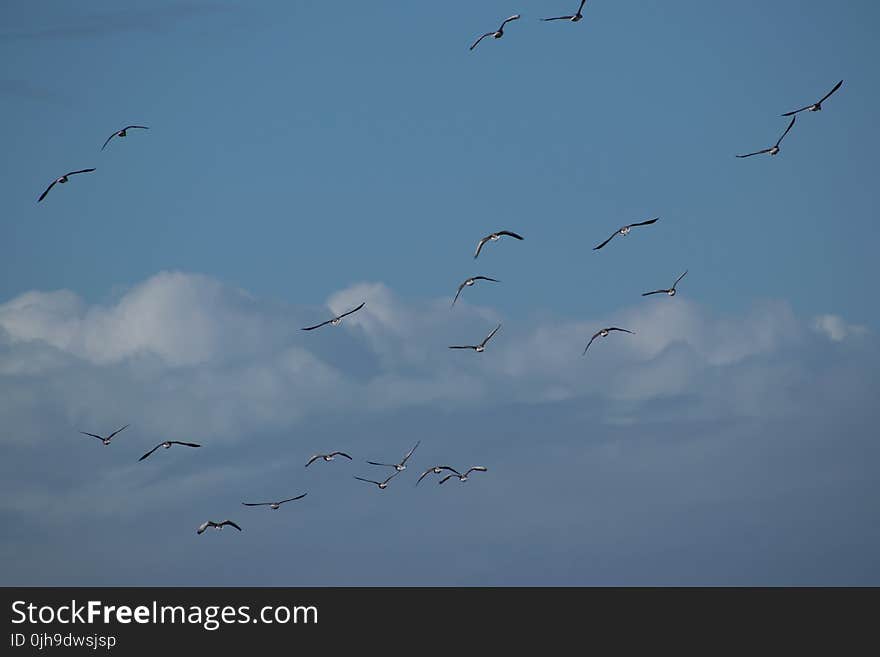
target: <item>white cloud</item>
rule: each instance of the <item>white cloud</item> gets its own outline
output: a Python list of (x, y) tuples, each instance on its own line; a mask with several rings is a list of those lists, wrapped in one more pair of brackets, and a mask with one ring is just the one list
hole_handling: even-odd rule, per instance
[(831, 340), (837, 342), (843, 341), (849, 337), (863, 335), (867, 333), (867, 328), (860, 325), (848, 324), (844, 319), (837, 315), (831, 314), (825, 314), (813, 318), (812, 326), (817, 332), (821, 333)]

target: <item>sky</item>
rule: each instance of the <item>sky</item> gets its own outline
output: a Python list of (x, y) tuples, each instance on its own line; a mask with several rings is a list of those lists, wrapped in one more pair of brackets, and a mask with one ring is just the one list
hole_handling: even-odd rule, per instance
[[(539, 21), (577, 9), (572, 0), (347, 3), (245, 1), (34, 3), (15, 0), (0, 5), (0, 144), (0, 443), (0, 585), (880, 585), (878, 400), (877, 197), (874, 155), (880, 147), (873, 109), (880, 103), (876, 2), (587, 2), (581, 23)], [(841, 78), (844, 86), (816, 113), (802, 113), (777, 157), (733, 157), (772, 145), (788, 123), (780, 114), (818, 100)], [(383, 491), (353, 479), (387, 474), (365, 460), (396, 461), (420, 440), (408, 468)], [(434, 464), (487, 466), (464, 483), (417, 475)], [(35, 200), (56, 176), (88, 166), (98, 170), (55, 187), (41, 204)], [(618, 226), (653, 217), (661, 219), (594, 251)], [(504, 228), (526, 238), (489, 244), (473, 259), (478, 238)], [(136, 459), (164, 439), (194, 441), (203, 447), (160, 450), (141, 463)], [(198, 524), (227, 517), (244, 528), (196, 535)], [(313, 453), (340, 449), (355, 458), (303, 467)], [(501, 323), (485, 353), (450, 351), (448, 345), (476, 343)], [(276, 511), (240, 505), (302, 494), (309, 495)], [(366, 301), (338, 327), (300, 331)], [(149, 125), (100, 151), (106, 137), (126, 124)], [(502, 39), (469, 44), (516, 12)], [(450, 308), (458, 283), (475, 274), (500, 279), (467, 288)], [(581, 352), (602, 326), (624, 326), (636, 334), (613, 334)], [(130, 423), (108, 448), (78, 432), (107, 433)], [(686, 269), (676, 297), (640, 295), (669, 285)]]

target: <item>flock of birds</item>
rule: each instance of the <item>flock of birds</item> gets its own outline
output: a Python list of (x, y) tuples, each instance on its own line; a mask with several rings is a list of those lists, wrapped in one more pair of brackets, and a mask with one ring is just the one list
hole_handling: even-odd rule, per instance
[[(824, 96), (814, 103), (780, 115), (791, 118), (781, 137), (770, 147), (735, 157), (746, 158), (761, 154), (777, 155), (780, 151), (780, 144), (793, 127), (800, 113), (821, 111), (824, 102), (842, 86), (842, 79)], [(379, 480), (356, 476), (357, 480), (375, 485), (381, 490), (385, 490), (391, 481), (407, 468), (407, 463), (419, 445), (419, 440), (398, 463), (367, 461), (372, 466), (389, 467), (394, 470), (386, 479)], [(473, 466), (462, 472), (448, 465), (438, 465), (427, 469), (419, 477), (416, 486), (428, 475), (449, 472), (437, 481), (441, 485), (453, 477), (464, 483), (472, 472), (487, 472), (486, 466)], [(617, 236), (626, 237), (633, 228), (654, 225), (660, 218), (646, 220), (627, 224), (617, 229), (606, 239), (592, 249), (597, 251), (604, 248)], [(524, 237), (510, 230), (499, 230), (479, 239), (473, 258), (477, 259), (486, 244), (496, 242), (505, 237), (523, 241)], [(339, 326), (343, 319), (361, 310), (367, 304), (363, 302), (357, 307), (312, 326), (304, 327), (302, 331), (311, 331), (328, 325)], [(486, 37), (503, 38), (505, 26), (521, 18), (521, 14), (515, 14), (504, 20), (497, 30), (481, 34), (469, 48), (473, 51)], [(71, 176), (93, 172), (96, 168), (87, 168), (66, 173), (52, 181), (39, 197), (37, 202), (42, 202), (55, 185), (67, 183)], [(473, 286), (479, 281), (499, 283), (498, 279), (482, 275), (475, 275), (467, 278), (459, 285), (451, 305), (455, 305), (464, 289)], [(484, 352), (488, 343), (502, 327), (500, 323), (477, 345), (453, 345), (448, 348), (458, 350), (472, 350), (478, 353)], [(140, 457), (139, 461), (145, 460), (160, 448), (168, 449), (175, 445), (198, 449), (200, 444), (166, 439)], [(278, 510), (282, 504), (303, 499), (308, 493), (303, 493), (296, 496), (276, 501), (264, 502), (242, 502), (243, 506), (252, 507), (266, 506), (273, 510)], [(612, 326), (598, 330), (593, 334), (583, 351), (583, 356), (597, 338), (604, 338), (615, 332), (634, 334), (633, 330)], [(220, 530), (225, 526), (232, 526), (241, 532), (241, 527), (234, 521), (228, 519), (218, 522), (209, 519), (197, 528), (197, 533), (201, 534), (209, 528)], [(340, 457), (353, 461), (349, 454), (338, 450), (324, 454), (314, 454), (306, 464), (306, 468), (319, 459), (328, 462)], [(581, 0), (575, 14), (540, 19), (544, 21), (559, 21), (564, 20), (576, 23), (582, 20), (586, 0)], [(676, 294), (678, 285), (687, 274), (686, 269), (669, 288), (644, 292), (642, 296), (665, 294), (673, 298)], [(102, 152), (114, 137), (123, 138), (133, 129), (148, 130), (148, 126), (128, 125), (112, 133), (101, 147)], [(130, 425), (126, 425), (106, 436), (85, 432), (79, 433), (99, 439), (106, 447), (121, 432)]]

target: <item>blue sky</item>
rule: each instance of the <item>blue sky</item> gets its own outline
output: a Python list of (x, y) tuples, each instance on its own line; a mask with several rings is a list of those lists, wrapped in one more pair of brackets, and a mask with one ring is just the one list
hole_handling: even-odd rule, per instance
[[(876, 448), (878, 231), (875, 175), (878, 44), (872, 30), (880, 11), (872, 2), (588, 2), (582, 23), (541, 23), (537, 18), (569, 12), (577, 2), (352, 3), (341, 9), (314, 2), (9, 2), (0, 7), (0, 135), (7, 156), (0, 161), (0, 417), (4, 417), (1, 518), (12, 531), (0, 540), (0, 581), (19, 584), (640, 584), (874, 583), (880, 582)], [(488, 465), (489, 472), (458, 487), (413, 486), (417, 473), (435, 461)], [(400, 456), (421, 439), (414, 466), (382, 493), (350, 478), (377, 474), (362, 461)], [(738, 160), (733, 155), (771, 146), (786, 125), (780, 114), (818, 99), (841, 77), (846, 82), (819, 113), (802, 113), (778, 156)], [(271, 516), (240, 507), (242, 499), (289, 497), (307, 489), (308, 498)], [(242, 536), (194, 534), (195, 525), (218, 514), (248, 525)], [(367, 300), (366, 309), (341, 327), (304, 334), (298, 329)], [(199, 452), (163, 451), (141, 464), (135, 458), (166, 436), (204, 443)], [(591, 249), (621, 224), (656, 216), (662, 220), (596, 252)], [(484, 355), (448, 352), (446, 345), (480, 340), (497, 321), (505, 326)], [(128, 421), (133, 425), (110, 449), (79, 440), (78, 430), (106, 432)], [(610, 337), (579, 357), (589, 335), (603, 324), (626, 324), (638, 335)], [(301, 468), (311, 452), (339, 448), (356, 454), (355, 461)], [(500, 278), (502, 284), (470, 287), (452, 312), (448, 306), (459, 282), (474, 273)], [(476, 262), (471, 255), (479, 237), (504, 227), (527, 238), (488, 245)], [(518, 11), (524, 18), (470, 53), (472, 39)], [(67, 170), (98, 167), (35, 203), (47, 183)], [(667, 285), (689, 268), (678, 297), (642, 299), (639, 293)], [(151, 127), (99, 150), (109, 133), (131, 122)]]

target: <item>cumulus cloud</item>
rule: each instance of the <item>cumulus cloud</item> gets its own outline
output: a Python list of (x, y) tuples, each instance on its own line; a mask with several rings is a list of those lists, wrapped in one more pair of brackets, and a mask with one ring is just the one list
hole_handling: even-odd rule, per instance
[(844, 319), (837, 315), (831, 314), (825, 314), (813, 318), (812, 326), (816, 331), (824, 335), (829, 339), (836, 342), (840, 342), (852, 336), (859, 336), (867, 334), (867, 327), (847, 323)]
[[(586, 357), (580, 355), (589, 335), (611, 321), (607, 318), (572, 318), (521, 325), (506, 323), (485, 354), (448, 351), (448, 344), (481, 338), (500, 318), (494, 310), (463, 304), (453, 316), (445, 299), (404, 302), (382, 283), (358, 283), (330, 295), (325, 309), (299, 308), (255, 298), (244, 291), (197, 274), (162, 272), (125, 291), (109, 305), (88, 305), (70, 291), (28, 292), (0, 305), (0, 379), (9, 412), (32, 407), (35, 398), (71, 423), (100, 427), (112, 417), (147, 416), (142, 422), (157, 434), (207, 435), (232, 442), (243, 434), (292, 427), (305, 418), (324, 413), (372, 413), (427, 404), (476, 405), (588, 398), (608, 399), (608, 422), (631, 416), (635, 405), (689, 394), (706, 414), (723, 407), (752, 413), (769, 376), (779, 388), (771, 397), (778, 401), (788, 377), (797, 379), (798, 365), (772, 370), (773, 353), (800, 347), (812, 334), (785, 303), (762, 303), (741, 317), (715, 317), (688, 299), (644, 303), (622, 311), (615, 320), (635, 331), (635, 335), (615, 334), (595, 344)], [(816, 319), (811, 326), (835, 341), (863, 331), (833, 315)], [(312, 321), (347, 310), (364, 301), (367, 305), (340, 325), (307, 334), (298, 329)]]

